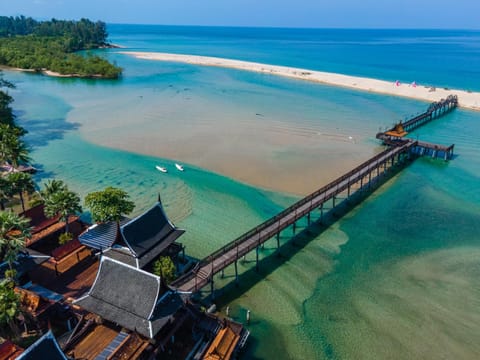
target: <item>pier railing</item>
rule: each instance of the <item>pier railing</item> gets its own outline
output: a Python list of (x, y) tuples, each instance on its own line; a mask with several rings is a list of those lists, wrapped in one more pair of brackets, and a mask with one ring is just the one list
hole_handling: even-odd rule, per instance
[[(281, 231), (293, 224), (295, 229), (296, 222), (306, 214), (310, 223), (310, 213), (319, 208), (323, 210), (323, 205), (333, 198), (333, 207), (335, 207), (335, 197), (348, 189), (348, 196), (350, 196), (350, 188), (354, 185), (360, 183), (360, 190), (363, 185), (363, 180), (368, 177), (366, 184), (370, 185), (373, 179), (379, 178), (381, 166), (386, 172), (388, 162), (392, 168), (396, 164), (408, 161), (418, 155), (423, 155), (427, 153), (436, 158), (440, 152), (446, 160), (452, 156), (454, 145), (444, 146), (389, 135), (385, 133), (377, 133), (377, 138), (381, 139), (389, 148), (371, 158), (328, 184), (313, 192), (264, 222), (248, 231), (204, 258), (189, 272), (174, 281), (171, 285), (183, 291), (197, 291), (210, 282), (213, 290), (213, 275), (221, 271), (231, 264), (235, 262), (235, 274), (237, 278), (237, 260), (251, 251), (257, 249), (257, 267), (259, 246), (276, 235), (278, 244), (278, 237)], [(404, 128), (412, 129), (422, 125), (434, 118), (444, 114), (457, 106), (458, 100), (456, 96), (451, 95), (445, 99), (431, 104), (427, 111), (402, 124)]]

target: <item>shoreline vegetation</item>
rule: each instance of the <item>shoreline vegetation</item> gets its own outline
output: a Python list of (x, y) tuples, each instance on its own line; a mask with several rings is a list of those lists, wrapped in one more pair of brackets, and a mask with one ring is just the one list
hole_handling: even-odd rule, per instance
[(152, 52), (140, 52), (120, 51), (121, 54), (133, 56), (139, 59), (186, 63), (196, 65), (228, 68), (246, 71), (256, 72), (331, 85), (363, 91), (410, 98), (432, 102), (444, 99), (449, 95), (457, 95), (459, 100), (459, 106), (468, 109), (480, 111), (480, 92), (473, 92), (469, 91), (445, 88), (440, 88), (414, 83), (401, 83), (398, 81), (393, 82), (369, 78), (289, 67), (265, 64), (253, 62), (205, 56)]
[[(116, 65), (97, 55), (92, 55), (89, 50), (120, 47), (107, 43), (107, 37), (106, 24), (100, 21), (94, 22), (84, 18), (79, 21), (52, 20), (39, 22), (33, 19), (21, 17), (0, 17), (0, 65), (17, 70), (39, 73), (50, 76), (107, 79), (116, 79), (122, 74), (122, 69)], [(85, 51), (85, 54), (78, 54), (79, 51)]]

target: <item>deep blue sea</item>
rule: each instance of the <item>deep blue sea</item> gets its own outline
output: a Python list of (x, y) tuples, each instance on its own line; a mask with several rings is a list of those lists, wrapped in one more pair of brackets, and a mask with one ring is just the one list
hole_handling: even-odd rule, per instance
[[(150, 206), (160, 192), (168, 214), (187, 233), (181, 239), (190, 255), (201, 258), (287, 206), (313, 186), (322, 185), (381, 149), (374, 136), (377, 130), (427, 108), (427, 103), (233, 70), (142, 60), (109, 49), (98, 51), (124, 68), (124, 76), (118, 81), (60, 79), (5, 70), (4, 76), (18, 86), (11, 92), (19, 122), (27, 128), (33, 158), (42, 171), (36, 176), (39, 183), (53, 177), (63, 179), (82, 196), (110, 185), (125, 188), (136, 202), (136, 215)], [(241, 287), (230, 286), (234, 269), (227, 269), (225, 279), (215, 279), (219, 290), (217, 304), (222, 313), (228, 305), (234, 318), (243, 322), (248, 308), (253, 316), (248, 328), (252, 333), (244, 359), (480, 359), (480, 162), (480, 113), (457, 108), (454, 112), (411, 133), (426, 141), (455, 145), (455, 158), (449, 162), (425, 158), (417, 160), (343, 217), (326, 228), (314, 226), (309, 233), (282, 247), (280, 257), (270, 255), (275, 249), (275, 239), (265, 245), (260, 273), (254, 272), (254, 253), (241, 263)], [(480, 91), (480, 31), (296, 29), (152, 26), (109, 24), (110, 41), (130, 51), (167, 52), (223, 57), (389, 80)], [(281, 168), (291, 184), (294, 180), (299, 191), (280, 191), (269, 188), (268, 181), (283, 181)], [(153, 168), (160, 163), (171, 168), (178, 159), (185, 159), (186, 171), (161, 174)], [(267, 186), (257, 187), (247, 180), (256, 178)], [(307, 175), (312, 168), (320, 174), (318, 180)], [(253, 169), (264, 169), (265, 175), (250, 173)], [(281, 240), (285, 243), (289, 233), (287, 229)]]
[(110, 25), (110, 40), (137, 51), (154, 51), (222, 57), (250, 61), (375, 78), (394, 81), (398, 79), (408, 83), (414, 81), (425, 84), (480, 91), (480, 31), (424, 30), (379, 30), (357, 29), (292, 29), (270, 28), (208, 27), (186, 27), (168, 26)]

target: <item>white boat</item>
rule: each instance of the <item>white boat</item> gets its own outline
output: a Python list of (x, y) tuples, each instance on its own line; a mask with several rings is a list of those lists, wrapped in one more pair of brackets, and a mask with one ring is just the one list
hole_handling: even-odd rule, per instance
[(175, 163), (176, 168), (180, 171), (184, 171), (184, 167), (181, 165), (177, 163)]
[(156, 169), (162, 172), (166, 173), (167, 171), (168, 170), (164, 167), (162, 167), (158, 165), (154, 166), (156, 167)]

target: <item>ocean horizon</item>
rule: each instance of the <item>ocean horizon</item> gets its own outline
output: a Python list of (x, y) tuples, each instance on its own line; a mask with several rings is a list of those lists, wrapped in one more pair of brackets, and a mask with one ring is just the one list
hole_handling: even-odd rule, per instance
[[(168, 216), (187, 233), (181, 238), (189, 255), (201, 258), (282, 210), (312, 188), (319, 188), (382, 149), (374, 136), (378, 130), (427, 109), (426, 102), (350, 90), (236, 70), (142, 60), (118, 53), (118, 49), (96, 50), (125, 69), (119, 81), (63, 79), (5, 70), (4, 77), (17, 85), (11, 93), (18, 122), (29, 131), (27, 138), (35, 164), (42, 170), (35, 177), (40, 184), (51, 177), (61, 179), (82, 196), (110, 185), (126, 189), (136, 203), (135, 215), (151, 207), (160, 192)], [(251, 310), (250, 338), (244, 359), (305, 359), (440, 358), (472, 359), (480, 356), (477, 335), (480, 331), (480, 288), (478, 260), (480, 253), (480, 143), (476, 137), (480, 130), (480, 112), (457, 109), (409, 134), (415, 138), (447, 145), (455, 144), (455, 158), (448, 162), (427, 158), (418, 159), (337, 221), (326, 227), (314, 226), (294, 243), (282, 246), (280, 257), (270, 256), (277, 247), (274, 239), (265, 244), (259, 273), (254, 272), (254, 254), (239, 265), (241, 287), (231, 287), (233, 269), (226, 270), (224, 279), (217, 278), (219, 312), (229, 306), (231, 317), (244, 323), (246, 310)], [(108, 24), (109, 41), (133, 51), (164, 52), (221, 57), (388, 80), (480, 91), (480, 30), (385, 30), (195, 27)], [(288, 186), (299, 191), (280, 191), (268, 186), (269, 176), (280, 182), (283, 171), (299, 175)], [(257, 185), (248, 180), (261, 176), (252, 167), (267, 169)], [(320, 175), (303, 176), (309, 166), (318, 168)], [(174, 163), (184, 159), (185, 172), (174, 171)], [(156, 164), (170, 168), (166, 175), (155, 170)], [(240, 170), (236, 176), (225, 176), (226, 171)], [(282, 242), (290, 235), (286, 229)]]

